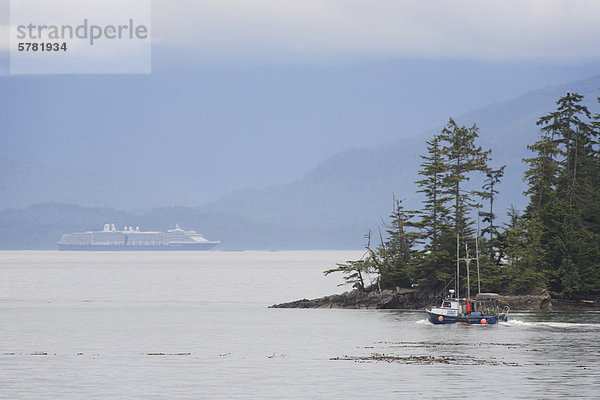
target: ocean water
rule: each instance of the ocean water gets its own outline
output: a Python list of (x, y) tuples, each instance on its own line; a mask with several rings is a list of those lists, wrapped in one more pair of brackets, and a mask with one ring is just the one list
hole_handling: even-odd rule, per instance
[(339, 276), (323, 276), (322, 271), (339, 262), (360, 257), (360, 251), (250, 252), (119, 253), (34, 251), (0, 251), (0, 399), (250, 399), (461, 398), (468, 397), (545, 399), (552, 398), (598, 398), (600, 377), (600, 313), (510, 313), (510, 323), (493, 326), (434, 326), (425, 321), (424, 311), (345, 310), (325, 309), (268, 309), (270, 304), (342, 292)]

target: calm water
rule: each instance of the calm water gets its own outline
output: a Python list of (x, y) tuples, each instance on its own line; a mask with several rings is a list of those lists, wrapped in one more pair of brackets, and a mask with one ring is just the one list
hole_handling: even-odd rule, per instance
[(62, 253), (50, 252), (0, 252), (0, 399), (242, 399), (463, 398), (467, 396), (494, 398), (598, 398), (600, 375), (600, 313), (513, 313), (509, 324), (493, 326), (435, 326), (426, 322), (421, 311), (288, 310), (266, 308), (269, 304), (343, 291), (336, 286), (340, 277), (324, 277), (321, 272), (339, 262), (359, 257), (362, 252), (219, 252), (197, 253)]

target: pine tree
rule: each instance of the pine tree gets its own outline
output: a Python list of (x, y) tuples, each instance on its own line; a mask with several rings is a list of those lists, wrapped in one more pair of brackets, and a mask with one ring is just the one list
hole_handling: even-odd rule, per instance
[(556, 103), (558, 107), (556, 111), (540, 118), (537, 124), (542, 126), (541, 130), (550, 137), (558, 152), (558, 155), (563, 159), (559, 161), (560, 172), (557, 190), (559, 197), (566, 199), (571, 203), (577, 191), (577, 171), (586, 155), (584, 152), (589, 151), (592, 130), (590, 125), (581, 119), (588, 119), (592, 116), (586, 106), (580, 104), (583, 99), (583, 95), (567, 93), (567, 95), (559, 99)]
[[(336, 264), (336, 268), (324, 271), (325, 276), (340, 271), (344, 276), (345, 283), (351, 284), (356, 288), (363, 291), (368, 290), (370, 285), (375, 283), (378, 290), (391, 289), (398, 287), (411, 287), (415, 280), (412, 275), (412, 271), (410, 267), (416, 252), (415, 247), (422, 235), (417, 231), (415, 224), (412, 220), (414, 212), (404, 210), (401, 201), (394, 200), (394, 208), (390, 216), (390, 222), (386, 226), (386, 237), (380, 234), (381, 242), (377, 247), (371, 247), (371, 233), (366, 235), (367, 242), (365, 255), (359, 260)], [(371, 275), (376, 275), (375, 281), (368, 285), (366, 283), (366, 278)]]
[[(460, 234), (462, 241), (469, 241), (468, 237), (473, 231), (469, 216), (478, 205), (473, 199), (485, 197), (484, 193), (465, 190), (465, 183), (476, 174), (488, 171), (487, 163), (490, 151), (483, 151), (481, 147), (476, 146), (475, 142), (478, 137), (478, 128), (474, 125), (469, 128), (459, 126), (451, 118), (441, 133), (428, 142), (428, 154), (420, 157), (424, 160), (418, 173), (424, 178), (416, 182), (420, 188), (419, 192), (424, 193), (425, 197), (423, 209), (420, 213), (421, 219), (419, 225), (424, 235), (429, 241), (425, 248), (413, 258), (412, 268), (420, 289), (434, 292), (441, 290), (454, 279), (456, 271), (456, 233)], [(464, 247), (460, 246), (463, 252)]]
[(416, 182), (420, 189), (416, 191), (425, 195), (422, 208), (420, 212), (420, 227), (426, 238), (429, 239), (425, 247), (428, 250), (435, 252), (439, 249), (441, 237), (443, 232), (448, 229), (449, 223), (449, 210), (446, 205), (451, 198), (444, 192), (442, 184), (443, 179), (448, 170), (448, 166), (443, 162), (440, 144), (440, 139), (437, 134), (432, 140), (426, 142), (428, 154), (419, 156), (424, 160), (418, 173), (424, 178)]
[(494, 222), (496, 216), (494, 212), (494, 200), (499, 192), (496, 188), (504, 174), (505, 165), (497, 169), (488, 171), (486, 174), (486, 179), (483, 188), (485, 194), (485, 198), (489, 201), (489, 212), (481, 212), (480, 215), (484, 217), (482, 222), (490, 224), (482, 230), (482, 235), (489, 235), (490, 238), (497, 236), (498, 232)]
[(540, 269), (544, 272), (547, 285), (553, 293), (569, 297), (595, 292), (598, 288), (598, 230), (597, 217), (592, 216), (598, 205), (598, 176), (600, 172), (598, 156), (598, 128), (589, 122), (591, 115), (586, 106), (582, 105), (583, 95), (568, 93), (557, 101), (557, 110), (539, 119), (542, 137), (528, 149), (536, 153), (534, 157), (524, 160), (530, 167), (525, 176), (529, 186), (530, 203), (526, 210), (525, 217), (528, 223), (527, 235), (531, 238), (529, 253), (537, 252), (536, 258)]
[(448, 171), (443, 180), (444, 193), (453, 197), (453, 204), (452, 208), (454, 227), (454, 233), (464, 237), (472, 232), (470, 228), (469, 214), (478, 204), (472, 201), (473, 197), (470, 192), (464, 190), (463, 184), (470, 179), (472, 172), (484, 172), (488, 170), (487, 163), (491, 150), (483, 151), (481, 147), (475, 145), (475, 141), (478, 137), (478, 129), (475, 124), (469, 128), (458, 126), (451, 117), (448, 123), (439, 136), (443, 146), (441, 151), (448, 169)]
[(411, 287), (414, 282), (411, 272), (410, 266), (412, 259), (416, 252), (415, 247), (422, 235), (416, 231), (416, 225), (412, 220), (414, 212), (404, 210), (401, 201), (395, 200), (394, 208), (390, 216), (390, 223), (386, 225), (387, 241), (382, 239), (382, 243), (376, 250), (371, 252), (371, 258), (378, 269), (379, 277), (379, 283), (382, 288)]
[(544, 287), (542, 276), (535, 268), (536, 264), (535, 257), (541, 254), (536, 254), (531, 251), (534, 246), (528, 240), (532, 235), (535, 239), (535, 235), (528, 234), (528, 227), (527, 222), (512, 204), (507, 213), (510, 221), (504, 225), (504, 230), (498, 234), (500, 246), (500, 252), (502, 255), (505, 283), (503, 289), (511, 293), (520, 294), (524, 294), (531, 291), (534, 287)]
[(371, 240), (371, 232), (364, 236), (367, 239), (366, 252), (360, 260), (351, 260), (344, 263), (336, 263), (336, 268), (334, 268), (324, 271), (324, 275), (326, 275), (339, 272), (343, 274), (344, 283), (337, 286), (345, 284), (350, 284), (355, 288), (361, 291), (365, 291), (367, 288), (366, 280), (369, 275), (377, 272), (376, 266), (371, 257), (371, 248), (370, 244)]
[(456, 237), (450, 228), (442, 231), (435, 251), (429, 250), (423, 250), (419, 252), (413, 257), (410, 268), (413, 272), (414, 279), (419, 288), (423, 291), (437, 294), (454, 282), (456, 270)]

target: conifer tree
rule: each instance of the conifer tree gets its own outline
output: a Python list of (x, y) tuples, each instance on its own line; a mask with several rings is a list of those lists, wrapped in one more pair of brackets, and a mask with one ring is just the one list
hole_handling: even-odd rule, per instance
[(529, 148), (535, 153), (534, 157), (524, 160), (530, 165), (525, 177), (529, 185), (530, 203), (526, 210), (530, 252), (537, 251), (538, 268), (545, 273), (546, 284), (553, 293), (568, 297), (595, 292), (598, 288), (598, 237), (600, 233), (592, 215), (598, 203), (597, 189), (599, 168), (598, 151), (598, 130), (589, 122), (591, 115), (586, 106), (582, 105), (583, 95), (568, 93), (557, 101), (557, 110), (540, 118), (537, 124), (541, 126), (541, 138)]
[[(419, 172), (423, 179), (416, 182), (420, 188), (419, 192), (425, 194), (424, 206), (420, 212), (421, 218), (419, 225), (425, 237), (429, 239), (428, 245), (413, 260), (413, 268), (419, 287), (425, 290), (439, 291), (455, 278), (456, 267), (456, 236), (458, 232), (464, 242), (473, 231), (469, 216), (478, 205), (474, 198), (486, 196), (481, 192), (466, 190), (465, 184), (475, 174), (488, 171), (487, 163), (490, 151), (485, 151), (474, 143), (478, 137), (478, 128), (474, 125), (469, 128), (459, 125), (451, 118), (441, 133), (428, 142), (428, 154), (421, 157), (424, 161)], [(465, 251), (462, 244), (461, 251)]]
[(504, 276), (505, 282), (503, 289), (516, 294), (524, 294), (536, 287), (543, 287), (542, 278), (538, 270), (535, 269), (536, 261), (536, 255), (530, 248), (527, 222), (512, 204), (507, 213), (510, 221), (504, 225), (504, 230), (499, 233), (500, 251), (504, 260)]
[(351, 284), (356, 288), (363, 291), (368, 289), (366, 278), (371, 275), (376, 275), (375, 281), (370, 284), (376, 284), (377, 290), (390, 289), (397, 287), (411, 287), (414, 281), (410, 267), (416, 251), (415, 246), (421, 236), (412, 220), (414, 212), (404, 210), (401, 201), (394, 200), (394, 208), (390, 216), (390, 222), (386, 226), (386, 237), (381, 236), (381, 244), (376, 247), (371, 247), (371, 234), (366, 235), (367, 242), (365, 255), (359, 260), (336, 264), (336, 268), (324, 271), (325, 276), (338, 271), (344, 275), (345, 283)]
[(582, 95), (569, 93), (557, 101), (558, 107), (556, 111), (540, 118), (537, 124), (542, 126), (541, 130), (545, 135), (550, 137), (560, 157), (559, 164), (560, 172), (557, 190), (559, 197), (566, 199), (571, 203), (576, 192), (578, 166), (580, 169), (582, 160), (587, 155), (583, 152), (588, 151), (591, 140), (591, 126), (582, 119), (589, 120), (591, 115), (586, 106), (580, 104), (583, 99)]
[(484, 217), (482, 222), (490, 224), (481, 231), (483, 235), (488, 234), (492, 238), (497, 235), (498, 232), (494, 222), (496, 216), (494, 212), (494, 201), (496, 196), (499, 192), (496, 188), (504, 174), (505, 165), (500, 168), (495, 170), (491, 170), (486, 173), (486, 179), (483, 188), (485, 194), (485, 198), (489, 201), (489, 211), (479, 213)]
[(415, 212), (406, 211), (402, 205), (401, 201), (395, 200), (394, 208), (390, 216), (390, 222), (386, 226), (387, 240), (382, 240), (381, 244), (372, 254), (371, 258), (378, 269), (381, 287), (385, 288), (404, 287), (410, 287), (414, 282), (409, 266), (416, 251), (414, 247), (422, 236), (415, 229), (416, 225), (412, 220)]
[(371, 232), (367, 233), (364, 238), (367, 239), (366, 252), (360, 260), (351, 260), (344, 263), (336, 263), (336, 267), (328, 270), (324, 271), (324, 275), (330, 275), (328, 274), (339, 272), (343, 274), (344, 283), (337, 286), (345, 284), (351, 284), (353, 288), (355, 288), (361, 291), (365, 291), (368, 287), (366, 280), (369, 275), (377, 272), (377, 269), (371, 257), (371, 249), (370, 245), (371, 239)]
[(454, 226), (454, 233), (463, 236), (471, 233), (470, 227), (469, 214), (478, 203), (474, 202), (472, 193), (464, 190), (463, 184), (470, 179), (473, 172), (486, 172), (488, 168), (487, 163), (491, 150), (484, 151), (480, 146), (476, 146), (475, 142), (478, 137), (478, 129), (476, 125), (470, 127), (458, 126), (451, 117), (439, 136), (443, 146), (441, 151), (448, 170), (443, 180), (443, 185), (446, 194), (451, 195), (453, 199), (452, 211)]
[(437, 134), (432, 140), (426, 142), (428, 154), (419, 156), (424, 160), (418, 173), (424, 178), (416, 182), (420, 189), (416, 191), (425, 195), (422, 208), (420, 212), (420, 226), (425, 237), (429, 239), (425, 247), (428, 250), (435, 252), (439, 249), (441, 237), (444, 231), (448, 229), (449, 223), (449, 210), (446, 205), (451, 198), (445, 192), (443, 186), (443, 179), (448, 170), (448, 166), (443, 162), (440, 144), (440, 139)]

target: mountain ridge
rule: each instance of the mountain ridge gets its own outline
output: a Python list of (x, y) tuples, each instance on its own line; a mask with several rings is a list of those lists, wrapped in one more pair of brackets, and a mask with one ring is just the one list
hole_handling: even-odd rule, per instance
[[(293, 222), (299, 224), (308, 222), (313, 224), (319, 220), (324, 221), (324, 225), (339, 223), (346, 219), (352, 219), (361, 224), (368, 230), (391, 210), (392, 196), (406, 201), (407, 208), (418, 208), (419, 199), (414, 182), (418, 179), (419, 154), (425, 154), (425, 142), (442, 128), (441, 124), (436, 128), (425, 130), (411, 138), (404, 138), (382, 145), (343, 151), (322, 162), (300, 179), (289, 184), (233, 193), (203, 207), (207, 211), (236, 210), (240, 215), (273, 222), (296, 213), (297, 218)], [(468, 125), (477, 124), (480, 130), (479, 144), (492, 150), (492, 168), (507, 164), (505, 176), (500, 186), (498, 215), (503, 216), (506, 208), (512, 203), (519, 208), (524, 207), (526, 200), (522, 194), (526, 187), (522, 179), (525, 166), (521, 160), (528, 156), (527, 146), (536, 140), (539, 130), (535, 123), (539, 117), (553, 110), (555, 101), (569, 90), (586, 95), (586, 103), (597, 110), (596, 98), (600, 93), (600, 74), (586, 79), (532, 91), (513, 99), (485, 106), (456, 117), (457, 123)], [(303, 214), (295, 212), (305, 203), (315, 205)], [(340, 215), (340, 205), (344, 205), (347, 212)], [(349, 195), (354, 201), (351, 205), (345, 203)], [(319, 190), (310, 190), (315, 186)], [(260, 206), (269, 203), (268, 207)], [(364, 211), (357, 216), (359, 210)]]
[[(440, 121), (435, 127), (420, 132), (413, 137), (399, 139), (385, 144), (347, 149), (325, 159), (298, 179), (285, 184), (239, 190), (199, 207), (163, 207), (141, 214), (122, 212), (115, 210), (99, 212), (97, 208), (62, 208), (56, 205), (45, 210), (54, 218), (46, 218), (40, 211), (45, 207), (20, 210), (3, 210), (0, 214), (0, 248), (51, 248), (60, 232), (100, 228), (103, 223), (110, 222), (140, 226), (144, 229), (166, 229), (177, 223), (187, 228), (204, 232), (209, 238), (222, 240), (224, 249), (248, 249), (359, 248), (364, 245), (364, 234), (370, 230), (374, 231), (391, 210), (393, 197), (404, 200), (406, 208), (419, 208), (420, 199), (415, 182), (418, 178), (419, 155), (425, 152), (425, 141), (442, 128), (444, 122)], [(495, 168), (507, 164), (505, 175), (499, 187), (500, 192), (495, 212), (502, 219), (509, 204), (521, 209), (525, 206), (522, 157), (528, 157), (527, 145), (536, 141), (540, 129), (534, 123), (542, 116), (554, 110), (556, 100), (568, 91), (586, 95), (586, 102), (593, 114), (600, 111), (596, 99), (600, 94), (600, 74), (583, 80), (542, 88), (512, 99), (484, 106), (456, 117), (457, 123), (468, 125), (476, 124), (480, 129), (480, 146), (493, 149), (491, 166)], [(46, 238), (26, 246), (27, 233), (9, 234), (14, 226), (26, 227), (30, 231), (46, 229)]]

